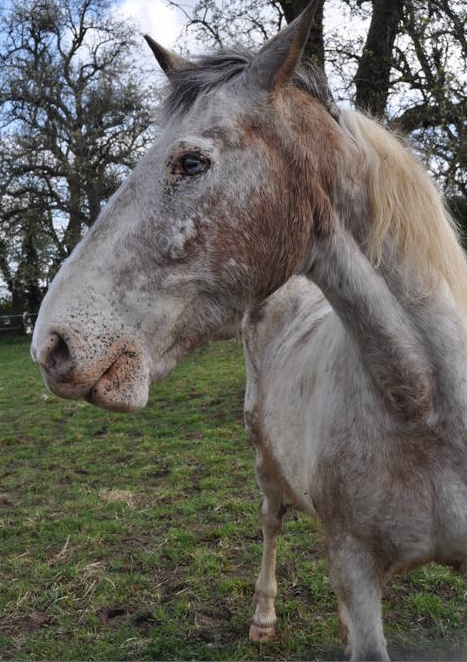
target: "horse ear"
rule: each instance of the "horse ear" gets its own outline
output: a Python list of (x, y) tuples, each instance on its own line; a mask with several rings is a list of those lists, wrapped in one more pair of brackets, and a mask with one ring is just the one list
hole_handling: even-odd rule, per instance
[(190, 62), (164, 48), (148, 35), (144, 35), (145, 39), (155, 56), (160, 66), (169, 79), (170, 80), (172, 75), (191, 66)]
[(305, 10), (292, 22), (266, 43), (257, 54), (245, 72), (248, 81), (268, 92), (278, 88), (285, 84), (290, 80), (299, 61), (307, 41), (312, 23), (320, 0), (311, 0)]

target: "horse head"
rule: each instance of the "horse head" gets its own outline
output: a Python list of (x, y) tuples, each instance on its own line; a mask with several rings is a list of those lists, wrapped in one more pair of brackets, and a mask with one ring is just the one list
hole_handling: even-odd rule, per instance
[[(59, 396), (85, 398), (92, 403), (113, 410), (133, 410), (146, 405), (149, 384), (167, 374), (183, 354), (214, 334), (232, 317), (269, 295), (308, 262), (311, 227), (318, 220), (323, 228), (330, 217), (329, 187), (330, 173), (340, 157), (336, 148), (326, 159), (311, 160), (300, 145), (302, 128), (296, 109), (310, 105), (316, 135), (328, 134), (332, 139), (339, 126), (332, 114), (326, 86), (321, 87), (321, 98), (306, 93), (296, 71), (317, 3), (313, 1), (301, 16), (263, 46), (257, 54), (228, 50), (190, 63), (146, 38), (169, 81), (158, 139), (100, 213), (100, 217), (61, 268), (43, 301), (33, 337), (32, 356), (41, 368), (47, 386)], [(306, 178), (312, 176), (315, 183), (313, 196)]]

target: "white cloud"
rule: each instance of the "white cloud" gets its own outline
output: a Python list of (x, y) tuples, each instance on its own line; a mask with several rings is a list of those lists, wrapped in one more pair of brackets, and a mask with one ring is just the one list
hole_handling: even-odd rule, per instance
[(157, 41), (167, 48), (173, 48), (177, 41), (186, 20), (181, 11), (178, 11), (174, 8), (169, 7), (161, 0), (122, 0), (116, 8), (116, 12), (119, 17), (126, 18), (132, 18), (140, 29), (142, 34), (149, 34)]

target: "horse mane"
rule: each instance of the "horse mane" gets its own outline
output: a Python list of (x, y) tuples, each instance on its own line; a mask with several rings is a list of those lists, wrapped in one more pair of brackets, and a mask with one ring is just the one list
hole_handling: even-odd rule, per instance
[(447, 210), (443, 198), (423, 165), (414, 155), (411, 148), (398, 136), (359, 111), (341, 110), (340, 123), (358, 144), (364, 156), (370, 206), (372, 211), (372, 223), (368, 240), (368, 252), (370, 259), (376, 266), (380, 264), (388, 243), (398, 250), (411, 270), (411, 275), (418, 275), (420, 281), (428, 287), (435, 284), (433, 278), (443, 278), (463, 311), (467, 314), (467, 264), (465, 254), (460, 244), (460, 233), (456, 223)]

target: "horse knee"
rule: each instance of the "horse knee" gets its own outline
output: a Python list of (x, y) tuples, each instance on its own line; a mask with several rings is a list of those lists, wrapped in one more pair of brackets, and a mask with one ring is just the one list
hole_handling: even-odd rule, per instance
[(287, 508), (283, 502), (281, 495), (277, 495), (277, 497), (273, 499), (264, 493), (263, 496), (259, 511), (259, 516), (263, 529), (267, 530), (268, 534), (272, 537), (278, 536), (281, 530), (283, 518), (287, 510)]
[(256, 479), (262, 493), (262, 499), (259, 514), (262, 525), (267, 528), (270, 535), (277, 535), (280, 531), (283, 517), (286, 511), (286, 507), (284, 503), (282, 490), (276, 484), (271, 477), (266, 464), (260, 452), (258, 452), (255, 467)]

